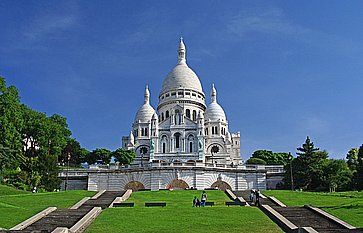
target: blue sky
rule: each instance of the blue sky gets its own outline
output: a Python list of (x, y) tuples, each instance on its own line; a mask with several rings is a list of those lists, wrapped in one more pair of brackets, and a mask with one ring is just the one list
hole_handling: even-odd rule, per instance
[(75, 138), (87, 149), (102, 147), (113, 149), (121, 146), (121, 137), (129, 133), (136, 111), (143, 102), (143, 94), (145, 83), (150, 85), (152, 106), (156, 107), (162, 80), (177, 62), (177, 48), (179, 37), (183, 36), (187, 47), (188, 65), (196, 71), (203, 85), (205, 93), (209, 96), (211, 83), (216, 83), (219, 103), (225, 108), (231, 132), (241, 131), (242, 158), (247, 159), (254, 150), (261, 149), (295, 152), (309, 134), (317, 146), (328, 151), (332, 157), (343, 158), (350, 147), (357, 147), (363, 143), (363, 13), (363, 1), (105, 1), (0, 1), (0, 75), (6, 78), (7, 82), (19, 88), (23, 102), (35, 109), (49, 114), (58, 113), (66, 117)]

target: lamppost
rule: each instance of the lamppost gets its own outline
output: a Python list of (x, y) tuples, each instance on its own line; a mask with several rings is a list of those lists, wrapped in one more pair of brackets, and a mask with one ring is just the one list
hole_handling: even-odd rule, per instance
[(68, 178), (69, 166), (71, 155), (69, 151), (67, 154), (67, 163), (66, 176), (65, 187), (65, 191), (67, 191), (68, 182)]
[(288, 156), (290, 164), (290, 172), (291, 186), (291, 190), (294, 191), (293, 175), (292, 165), (293, 157), (291, 154), (291, 152), (289, 152), (289, 156)]

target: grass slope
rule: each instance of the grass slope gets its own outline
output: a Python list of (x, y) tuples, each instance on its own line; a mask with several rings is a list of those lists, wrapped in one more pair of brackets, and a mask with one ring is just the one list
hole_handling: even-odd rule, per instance
[(0, 185), (0, 196), (10, 195), (19, 194), (24, 194), (29, 193), (28, 191), (20, 190), (13, 187), (8, 186), (4, 185)]
[(363, 227), (363, 192), (341, 192), (333, 193), (311, 192), (304, 192), (280, 190), (270, 190), (263, 193), (270, 196), (274, 196), (280, 200), (284, 203), (289, 206), (300, 206), (308, 204), (321, 208), (326, 211), (357, 227)]
[(18, 190), (14, 191), (14, 195), (10, 193), (8, 187), (0, 186), (0, 193), (4, 194), (6, 195), (0, 195), (0, 228), (10, 228), (14, 226), (48, 207), (53, 206), (60, 208), (66, 208), (71, 206), (86, 196), (91, 196), (95, 193), (81, 190), (77, 191), (55, 192), (41, 193), (33, 194), (28, 192), (24, 193), (19, 193)]
[[(207, 191), (208, 197), (208, 201), (215, 201), (216, 207), (192, 208), (192, 200), (194, 196), (200, 197), (202, 191), (190, 190), (176, 190), (174, 191), (154, 191), (134, 192), (127, 202), (135, 202), (135, 208), (111, 208), (104, 211), (87, 230), (88, 233), (99, 232), (138, 232), (142, 233), (149, 232), (210, 232), (282, 232), (277, 225), (276, 225), (258, 209), (253, 207), (226, 207), (224, 202), (229, 200), (223, 192), (219, 191)], [(156, 201), (166, 202), (168, 206), (163, 208), (159, 207), (144, 207), (144, 203)]]

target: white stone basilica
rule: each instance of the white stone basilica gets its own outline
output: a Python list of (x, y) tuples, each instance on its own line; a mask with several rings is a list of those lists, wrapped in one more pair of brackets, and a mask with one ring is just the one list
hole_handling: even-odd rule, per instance
[(137, 155), (134, 165), (143, 165), (157, 161), (164, 162), (198, 163), (209, 164), (238, 165), (242, 163), (240, 152), (240, 133), (233, 134), (229, 132), (227, 119), (224, 111), (217, 101), (217, 92), (213, 84), (211, 91), (211, 102), (207, 107), (205, 97), (200, 80), (194, 71), (187, 65), (186, 58), (186, 48), (181, 38), (178, 50), (178, 63), (166, 77), (163, 82), (161, 91), (159, 95), (159, 100), (157, 111), (151, 106), (149, 100), (151, 96), (147, 85), (144, 96), (144, 103), (137, 112), (135, 118), (130, 135), (122, 138), (122, 143), (123, 147), (135, 151)]
[(189, 68), (186, 62), (186, 47), (181, 39), (178, 51), (178, 63), (167, 76), (164, 80), (159, 97), (157, 111), (149, 104), (150, 94), (147, 86), (144, 97), (144, 103), (137, 112), (130, 135), (122, 138), (122, 147), (136, 151), (137, 157), (133, 164), (125, 166), (114, 164), (99, 166), (93, 166), (88, 169), (77, 169), (62, 171), (59, 176), (63, 181), (63, 188), (66, 181), (71, 189), (110, 190), (114, 191), (131, 189), (135, 190), (148, 189), (152, 190), (167, 189), (181, 189), (194, 188), (199, 190), (212, 188), (237, 190), (274, 188), (283, 178), (283, 166), (251, 165), (242, 164), (240, 153), (240, 133), (233, 134), (229, 132), (227, 119), (224, 111), (217, 101), (217, 91), (213, 85), (211, 92), (211, 103), (206, 107), (206, 99), (199, 79), (193, 70)]

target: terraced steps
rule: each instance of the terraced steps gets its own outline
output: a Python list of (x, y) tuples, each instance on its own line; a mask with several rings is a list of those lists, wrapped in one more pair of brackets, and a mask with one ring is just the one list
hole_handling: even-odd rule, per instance
[(89, 199), (84, 203), (77, 209), (57, 209), (49, 214), (28, 226), (22, 230), (0, 231), (1, 232), (7, 232), (42, 233), (50, 232), (54, 231), (58, 227), (65, 227), (69, 229), (71, 228), (88, 213), (95, 207), (100, 207), (103, 209), (108, 208), (115, 199), (117, 197), (121, 197), (124, 193), (124, 191), (117, 192), (111, 191), (106, 191), (96, 199)]

